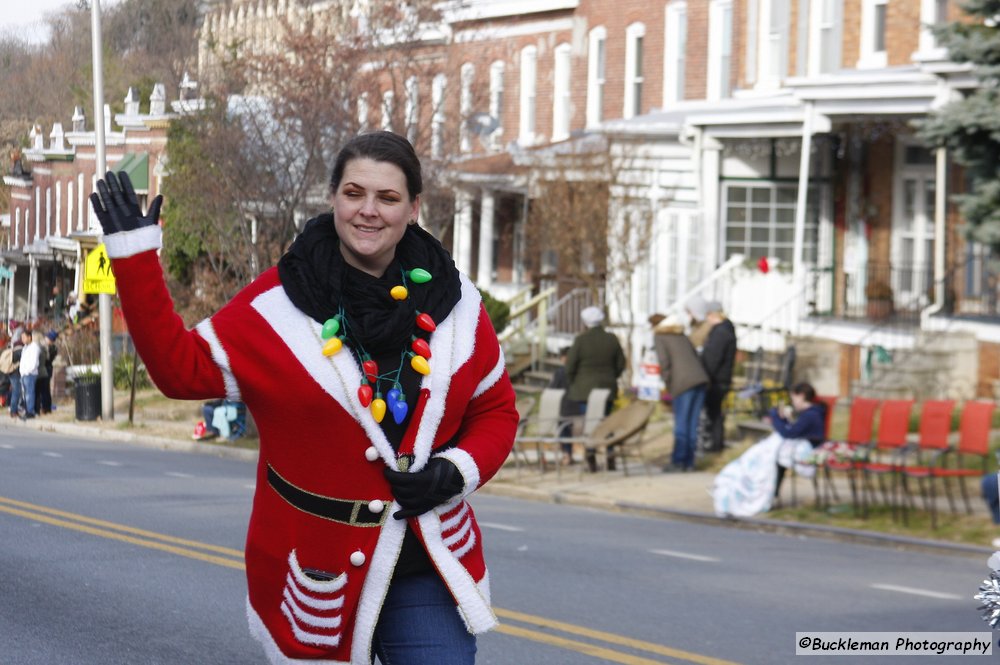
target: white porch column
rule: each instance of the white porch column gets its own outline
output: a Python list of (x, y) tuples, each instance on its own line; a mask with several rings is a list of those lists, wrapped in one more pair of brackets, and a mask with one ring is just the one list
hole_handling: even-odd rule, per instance
[(481, 195), (481, 203), (479, 233), (478, 262), (477, 285), (484, 289), (489, 289), (492, 284), (494, 256), (493, 252), (495, 197), (492, 190), (483, 189)]
[(939, 311), (945, 304), (946, 243), (947, 191), (947, 149), (942, 147), (936, 150), (935, 191), (935, 204), (934, 222), (935, 226), (934, 247), (934, 303)]
[(795, 299), (800, 304), (804, 302), (804, 291), (806, 275), (804, 261), (804, 242), (806, 215), (806, 208), (808, 201), (808, 188), (813, 127), (813, 102), (806, 102), (804, 112), (803, 131), (801, 145), (800, 164), (795, 219), (793, 253), (793, 280), (794, 288), (800, 290), (803, 297)]
[(702, 130), (699, 134), (699, 166), (701, 174), (700, 190), (700, 203), (703, 217), (702, 226), (705, 232), (705, 245), (707, 253), (705, 257), (710, 273), (724, 261), (724, 255), (720, 241), (721, 233), (719, 226), (721, 222), (720, 207), (720, 182), (722, 145), (718, 140), (705, 135)]
[(13, 272), (13, 273), (7, 282), (7, 320), (9, 321), (15, 319), (15, 280), (17, 272), (17, 265), (11, 265), (10, 268)]
[(468, 276), (471, 270), (472, 244), (472, 194), (459, 188), (456, 192), (454, 225), (453, 229), (453, 246), (452, 253), (457, 268)]
[(27, 319), (30, 321), (36, 321), (38, 314), (38, 298), (37, 294), (38, 290), (38, 270), (37, 261), (34, 256), (29, 256), (29, 279), (28, 288)]

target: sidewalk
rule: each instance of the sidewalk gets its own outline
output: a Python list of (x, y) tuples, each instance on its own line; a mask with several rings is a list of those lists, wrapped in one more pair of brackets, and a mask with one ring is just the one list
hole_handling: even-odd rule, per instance
[[(723, 526), (796, 533), (800, 535), (841, 539), (895, 547), (904, 547), (957, 554), (990, 555), (994, 548), (800, 522), (770, 519), (766, 516), (747, 518), (718, 517), (714, 514), (711, 494), (714, 472), (663, 473), (654, 465), (645, 470), (638, 464), (631, 465), (628, 477), (620, 472), (582, 473), (579, 464), (542, 474), (535, 468), (516, 467), (508, 463), (480, 492), (532, 500), (575, 505), (611, 511), (649, 515)], [(119, 412), (112, 427), (100, 421), (73, 421), (70, 404), (66, 412), (24, 421), (11, 419), (4, 414), (0, 426), (8, 430), (29, 429), (138, 445), (160, 449), (202, 453), (251, 462), (257, 459), (257, 450), (193, 441), (186, 427), (150, 427), (163, 435), (149, 434), (144, 427), (127, 428), (125, 414)], [(795, 481), (797, 504), (811, 506), (814, 499), (811, 480), (800, 478)], [(782, 490), (786, 503), (790, 497), (790, 485)], [(839, 491), (842, 497), (850, 496), (846, 485)], [(989, 520), (983, 508), (983, 519)]]

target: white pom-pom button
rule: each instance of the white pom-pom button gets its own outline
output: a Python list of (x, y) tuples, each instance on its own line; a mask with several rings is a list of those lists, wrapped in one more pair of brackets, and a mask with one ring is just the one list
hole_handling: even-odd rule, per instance
[(365, 452), (365, 456), (368, 461), (373, 462), (379, 459), (379, 454), (377, 450), (374, 446), (369, 446)]
[(366, 558), (365, 554), (359, 550), (354, 552), (350, 556), (350, 560), (351, 564), (357, 567), (364, 565)]
[(377, 499), (369, 502), (368, 507), (369, 511), (375, 514), (381, 513), (384, 509), (385, 505), (383, 501)]

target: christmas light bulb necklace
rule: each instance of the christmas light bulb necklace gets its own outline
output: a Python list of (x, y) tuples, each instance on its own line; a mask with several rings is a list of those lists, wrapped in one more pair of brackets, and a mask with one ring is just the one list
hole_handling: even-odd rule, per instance
[[(380, 373), (376, 362), (352, 333), (344, 307), (340, 304), (337, 314), (324, 322), (320, 335), (323, 340), (322, 352), (324, 356), (331, 357), (338, 353), (347, 341), (362, 370), (362, 380), (357, 392), (357, 396), (362, 406), (369, 409), (376, 422), (381, 423), (388, 411), (396, 424), (402, 424), (408, 416), (409, 408), (400, 380), (404, 365), (408, 357), (410, 367), (418, 373), (425, 376), (430, 374), (431, 351), (427, 340), (411, 335), (410, 349), (401, 349), (398, 367), (392, 372)], [(423, 284), (431, 281), (432, 275), (421, 267), (409, 270), (401, 269), (402, 283), (390, 289), (390, 296), (397, 301), (405, 301), (409, 296), (408, 283)], [(433, 332), (437, 326), (428, 314), (417, 311), (415, 322), (416, 326), (427, 333)]]

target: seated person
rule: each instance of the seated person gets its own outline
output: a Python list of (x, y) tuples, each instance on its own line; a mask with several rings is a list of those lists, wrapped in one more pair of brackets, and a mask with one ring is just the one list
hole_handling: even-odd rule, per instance
[(235, 440), (246, 433), (246, 409), (244, 403), (226, 400), (213, 400), (204, 404), (202, 409), (204, 420), (197, 424), (193, 438), (197, 440), (206, 440), (215, 438), (220, 436), (229, 440)]
[[(806, 440), (813, 450), (826, 440), (826, 404), (817, 401), (815, 390), (810, 384), (802, 382), (795, 385), (790, 392), (791, 406), (796, 416), (794, 421), (787, 420), (775, 407), (770, 410), (768, 418), (776, 433), (786, 440)], [(797, 456), (795, 446), (786, 445), (779, 449), (777, 461), (777, 475), (773, 497), (778, 498), (780, 494), (780, 488), (787, 468), (793, 464)]]
[[(988, 473), (982, 477), (981, 484), (982, 496), (990, 511), (993, 523), (1000, 526), (1000, 487), (998, 487), (998, 474), (994, 473)], [(1000, 537), (992, 539), (992, 547), (1000, 549)]]

